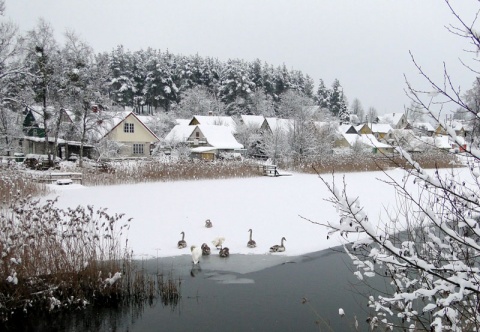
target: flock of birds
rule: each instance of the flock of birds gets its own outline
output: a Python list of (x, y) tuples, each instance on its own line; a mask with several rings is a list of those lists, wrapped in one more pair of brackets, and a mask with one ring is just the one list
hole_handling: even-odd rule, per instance
[[(210, 255), (211, 250), (207, 243), (203, 243), (200, 248), (194, 245), (190, 246), (193, 264), (198, 264), (201, 256)], [(229, 247), (222, 247), (225, 240), (225, 237), (217, 237), (211, 242), (219, 252), (219, 257), (229, 257)], [(284, 252), (285, 250), (284, 241), (286, 241), (285, 237), (282, 237), (280, 245), (274, 245), (270, 248), (269, 252)], [(182, 249), (187, 247), (187, 243), (185, 240), (185, 234), (183, 231), (180, 233), (182, 236), (181, 240), (179, 240), (177, 245), (178, 249)], [(247, 248), (256, 248), (256, 242), (252, 238), (252, 229), (249, 229), (249, 239), (247, 243)], [(205, 228), (212, 228), (213, 226), (212, 222), (208, 218), (205, 222)]]

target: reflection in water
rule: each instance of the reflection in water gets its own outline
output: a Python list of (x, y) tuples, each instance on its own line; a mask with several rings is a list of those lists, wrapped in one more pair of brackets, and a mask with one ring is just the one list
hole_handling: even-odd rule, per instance
[[(351, 291), (350, 285), (359, 286), (349, 270), (344, 254), (319, 252), (303, 257), (291, 257), (271, 255), (232, 255), (228, 260), (204, 259), (198, 265), (192, 265), (190, 255), (172, 258), (142, 262), (144, 267), (153, 274), (163, 270), (168, 271), (165, 275), (174, 276), (178, 283), (180, 295), (175, 301), (164, 301), (156, 299), (140, 304), (120, 305), (113, 308), (100, 308), (92, 307), (84, 311), (49, 317), (41, 317), (28, 326), (28, 322), (11, 330), (20, 331), (130, 331), (189, 330), (202, 331), (244, 331), (249, 330), (264, 331), (268, 330), (287, 331), (318, 331), (320, 326), (322, 330), (347, 331), (355, 330), (354, 324), (356, 315), (361, 325), (369, 314), (365, 300)], [(339, 317), (339, 308), (343, 308), (345, 316)], [(263, 264), (264, 268), (258, 269)]]

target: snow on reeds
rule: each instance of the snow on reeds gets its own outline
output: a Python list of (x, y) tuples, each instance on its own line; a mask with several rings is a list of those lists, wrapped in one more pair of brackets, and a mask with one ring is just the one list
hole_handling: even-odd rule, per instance
[(225, 161), (206, 162), (202, 161), (168, 162), (163, 162), (156, 159), (145, 159), (147, 160), (125, 161), (111, 161), (102, 168), (88, 168), (83, 171), (83, 184), (87, 186), (104, 185), (127, 184), (164, 181), (189, 180), (206, 179), (219, 179), (239, 177), (249, 177), (261, 175), (257, 163), (250, 161), (239, 162)]
[(43, 203), (28, 196), (23, 198), (18, 194), (9, 204), (1, 208), (0, 215), (0, 320), (7, 320), (11, 314), (20, 310), (26, 312), (30, 310), (52, 310), (68, 307), (82, 307), (93, 301), (120, 296), (125, 291), (122, 287), (122, 269), (127, 268), (128, 256), (122, 249), (121, 241), (125, 238), (125, 232), (128, 228), (128, 223), (121, 214), (110, 214), (104, 209), (95, 210), (92, 206), (63, 210), (55, 206), (56, 200), (49, 200)]

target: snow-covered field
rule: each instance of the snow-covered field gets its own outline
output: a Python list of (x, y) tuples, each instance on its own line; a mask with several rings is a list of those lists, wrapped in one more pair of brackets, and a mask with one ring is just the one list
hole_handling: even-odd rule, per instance
[[(270, 254), (269, 249), (272, 245), (279, 244), (282, 237), (286, 238), (284, 253), (276, 253), (271, 255), (296, 256), (332, 247), (341, 243), (339, 239), (331, 238), (327, 240), (327, 230), (304, 220), (300, 216), (319, 222), (338, 219), (334, 206), (324, 200), (330, 196), (321, 180), (315, 175), (299, 174), (295, 173), (291, 176), (236, 179), (165, 182), (97, 187), (83, 187), (79, 185), (58, 186), (52, 185), (59, 197), (59, 206), (64, 207), (91, 204), (96, 208), (105, 207), (112, 213), (125, 213), (127, 218), (132, 217), (128, 238), (128, 244), (133, 250), (136, 257), (165, 257), (190, 254), (190, 246), (206, 243), (212, 248), (212, 253), (216, 253), (211, 242), (215, 237), (221, 236), (226, 238), (224, 245), (229, 248), (231, 254)], [(360, 196), (361, 203), (366, 207), (371, 221), (386, 216), (384, 209), (395, 206), (395, 195), (391, 187), (377, 180), (386, 176), (380, 172), (346, 173), (347, 190), (350, 196)], [(253, 229), (253, 238), (258, 245), (254, 249), (246, 248), (249, 237), (248, 229)], [(181, 231), (184, 231), (187, 248), (177, 249), (177, 243), (181, 238)], [(400, 180), (404, 171), (397, 169), (388, 173)], [(205, 228), (205, 219), (211, 219), (213, 228)], [(341, 186), (342, 175), (336, 174), (336, 179)], [(331, 175), (325, 175), (326, 178), (331, 180)]]

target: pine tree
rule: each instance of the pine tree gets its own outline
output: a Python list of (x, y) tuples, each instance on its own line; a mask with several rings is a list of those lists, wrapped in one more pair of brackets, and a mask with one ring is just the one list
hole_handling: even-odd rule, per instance
[(325, 87), (324, 81), (320, 78), (319, 83), (319, 84), (315, 98), (316, 103), (320, 106), (321, 109), (330, 109), (330, 96), (331, 92)]

